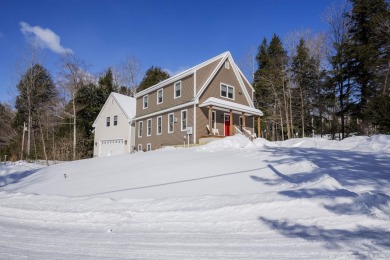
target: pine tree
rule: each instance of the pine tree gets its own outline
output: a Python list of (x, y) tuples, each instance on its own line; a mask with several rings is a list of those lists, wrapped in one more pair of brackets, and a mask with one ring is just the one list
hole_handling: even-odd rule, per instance
[(137, 90), (138, 92), (143, 90), (156, 84), (164, 80), (169, 78), (170, 76), (167, 72), (163, 71), (160, 67), (155, 67), (153, 66), (147, 70)]
[(357, 84), (360, 90), (360, 110), (362, 118), (366, 121), (371, 121), (369, 115), (372, 116), (368, 104), (371, 100), (375, 101), (376, 96), (380, 100), (384, 89), (386, 89), (386, 76), (389, 70), (389, 65), (390, 51), (389, 46), (384, 35), (378, 33), (378, 28), (384, 23), (390, 21), (390, 13), (389, 2), (384, 0), (351, 0), (352, 5), (352, 9), (349, 15), (350, 20), (349, 35), (351, 41), (349, 46), (352, 57), (350, 61), (351, 75)]
[[(15, 106), (17, 110), (15, 118), (13, 122), (13, 126), (21, 136), (24, 123), (27, 122), (28, 130), (28, 135), (30, 136), (32, 132), (38, 129), (41, 133), (43, 152), (47, 160), (45, 141), (43, 137), (43, 128), (42, 119), (43, 115), (47, 116), (53, 109), (58, 93), (50, 75), (46, 69), (41, 64), (36, 64), (27, 70), (18, 84), (17, 87), (19, 94), (16, 99)], [(30, 138), (28, 138), (28, 142), (27, 146), (29, 149), (30, 143), (29, 145)], [(28, 156), (30, 151), (27, 149)]]

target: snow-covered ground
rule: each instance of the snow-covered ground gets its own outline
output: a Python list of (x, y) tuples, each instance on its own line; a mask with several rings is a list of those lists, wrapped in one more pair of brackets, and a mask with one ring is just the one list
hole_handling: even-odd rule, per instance
[(222, 139), (204, 146), (186, 149), (167, 148), (158, 151), (113, 157), (97, 158), (54, 165), (47, 167), (24, 163), (0, 166), (0, 259), (94, 259), (98, 258), (165, 259), (276, 259), (297, 258), (301, 259), (338, 258), (356, 259), (365, 258), (390, 258), (390, 136), (353, 137), (340, 141), (330, 141), (318, 138), (296, 139), (273, 143), (257, 138), (253, 143), (240, 135)]

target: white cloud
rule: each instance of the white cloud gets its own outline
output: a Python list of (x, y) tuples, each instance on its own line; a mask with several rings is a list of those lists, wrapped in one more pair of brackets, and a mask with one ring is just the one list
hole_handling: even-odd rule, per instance
[(27, 23), (22, 21), (23, 22), (20, 22), (21, 29), (20, 29), (24, 36), (34, 44), (35, 44), (42, 48), (47, 48), (56, 53), (61, 54), (74, 53), (71, 49), (61, 46), (60, 41), (60, 37), (55, 33), (49, 29), (47, 28), (42, 28), (39, 26), (31, 26)]

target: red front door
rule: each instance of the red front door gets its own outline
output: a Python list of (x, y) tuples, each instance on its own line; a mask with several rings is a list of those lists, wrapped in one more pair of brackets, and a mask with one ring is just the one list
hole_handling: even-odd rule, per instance
[(230, 136), (230, 117), (229, 115), (225, 115), (224, 124), (224, 130), (225, 136)]

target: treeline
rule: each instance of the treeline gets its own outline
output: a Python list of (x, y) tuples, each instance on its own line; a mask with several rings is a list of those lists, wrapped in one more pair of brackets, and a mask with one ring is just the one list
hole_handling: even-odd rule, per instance
[[(265, 113), (262, 123), (262, 136), (271, 140), (283, 140), (288, 138), (318, 135), (327, 135), (334, 139), (342, 139), (351, 134), (359, 134), (390, 133), (390, 93), (389, 89), (390, 55), (390, 17), (389, 2), (384, 0), (350, 0), (352, 1), (330, 6), (323, 15), (329, 27), (328, 34), (313, 34), (305, 32), (290, 33), (283, 42), (276, 34), (270, 40), (264, 39), (258, 48), (256, 57), (257, 69), (253, 71), (253, 85), (256, 91), (255, 105)], [(32, 51), (20, 70), (19, 81), (16, 87), (18, 92), (14, 108), (7, 104), (0, 102), (0, 161), (7, 155), (9, 160), (30, 159), (61, 160), (73, 160), (91, 157), (93, 152), (93, 130), (92, 125), (110, 93), (117, 92), (130, 96), (169, 77), (160, 67), (150, 67), (139, 83), (140, 67), (139, 63), (134, 57), (129, 57), (120, 65), (109, 68), (99, 76), (94, 76), (89, 73), (84, 62), (73, 55), (65, 55), (59, 59), (59, 72), (54, 79)]]
[(254, 74), (253, 84), (256, 90), (256, 105), (265, 112), (262, 129), (263, 136), (272, 140), (282, 140), (294, 137), (301, 137), (327, 134), (333, 139), (342, 139), (351, 134), (359, 134), (390, 133), (390, 101), (389, 82), (390, 60), (390, 15), (389, 2), (382, 0), (351, 0), (332, 5), (326, 11), (323, 17), (329, 27), (329, 34), (319, 34), (315, 35), (305, 32), (288, 34), (284, 45), (278, 36), (274, 35), (270, 41), (264, 39), (258, 49), (256, 59), (258, 67)]
[(46, 68), (35, 59), (35, 51), (32, 51), (25, 70), (20, 75), (20, 80), (16, 87), (18, 92), (15, 103), (15, 110), (8, 104), (0, 104), (0, 152), (1, 160), (8, 156), (7, 160), (18, 160), (22, 159), (33, 160), (54, 160), (65, 161), (93, 157), (94, 135), (92, 125), (111, 92), (117, 92), (132, 97), (136, 91), (155, 84), (170, 76), (160, 68), (152, 66), (146, 73), (142, 80), (138, 85), (139, 70), (140, 66), (135, 58), (129, 57), (122, 65), (112, 68), (108, 68), (101, 76), (94, 76), (88, 73), (84, 62), (73, 55), (65, 55), (59, 59), (59, 72), (55, 81)]

